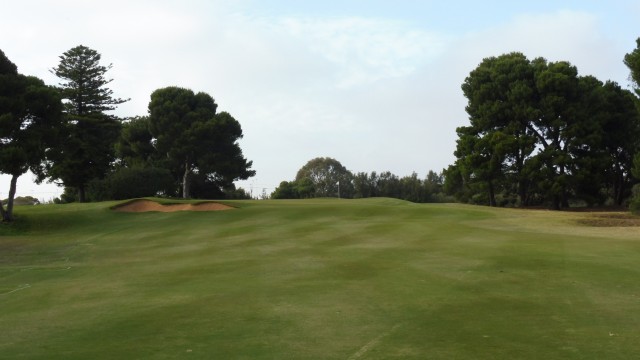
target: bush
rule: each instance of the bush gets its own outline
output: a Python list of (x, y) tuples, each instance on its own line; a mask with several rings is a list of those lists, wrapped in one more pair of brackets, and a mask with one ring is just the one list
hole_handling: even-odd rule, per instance
[(72, 203), (77, 201), (77, 191), (75, 188), (69, 187), (65, 187), (63, 192), (60, 197), (54, 199), (53, 202), (56, 204), (63, 204)]
[[(35, 205), (41, 204), (39, 200), (31, 196), (19, 196), (14, 198), (14, 206)], [(8, 203), (8, 199), (1, 200), (4, 204)]]
[(159, 168), (137, 168), (121, 168), (107, 176), (104, 180), (95, 180), (90, 183), (88, 187), (88, 198), (92, 201), (119, 200), (132, 198), (156, 196), (170, 192), (175, 185), (171, 174), (168, 170)]
[(282, 181), (276, 189), (272, 192), (270, 197), (273, 199), (296, 199), (301, 198), (297, 190), (297, 185), (295, 181), (291, 182), (286, 181)]
[(225, 199), (242, 200), (251, 199), (251, 194), (246, 191), (246, 190), (242, 188), (237, 188), (239, 189), (236, 189), (225, 191)]

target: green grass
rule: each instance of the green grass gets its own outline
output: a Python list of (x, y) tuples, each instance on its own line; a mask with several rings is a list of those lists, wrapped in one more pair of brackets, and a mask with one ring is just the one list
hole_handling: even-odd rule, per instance
[(389, 199), (341, 200), (325, 199), (304, 201), (239, 201), (227, 203), (239, 209), (219, 212), (119, 213), (109, 209), (118, 203), (51, 205), (18, 208), (16, 225), (0, 225), (0, 358), (83, 359), (394, 359), (630, 359), (640, 354), (640, 227), (611, 228), (589, 227), (579, 222), (590, 214), (498, 209), (457, 205), (420, 205)]

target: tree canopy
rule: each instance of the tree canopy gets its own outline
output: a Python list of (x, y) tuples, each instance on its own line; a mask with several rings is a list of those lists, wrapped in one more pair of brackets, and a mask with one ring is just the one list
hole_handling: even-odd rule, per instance
[(63, 53), (59, 65), (49, 70), (62, 80), (57, 88), (45, 86), (40, 80), (18, 74), (17, 67), (0, 51), (0, 172), (13, 175), (7, 209), (0, 205), (3, 218), (10, 219), (17, 177), (29, 168), (38, 175), (38, 182), (46, 179), (61, 181), (65, 188), (64, 201), (76, 201), (118, 199), (135, 196), (169, 195), (175, 197), (179, 186), (184, 197), (249, 197), (244, 190), (235, 188), (233, 181), (256, 175), (251, 162), (244, 157), (238, 143), (243, 135), (240, 123), (227, 112), (217, 112), (217, 105), (211, 96), (205, 93), (194, 94), (191, 90), (175, 87), (159, 89), (152, 94), (148, 116), (121, 119), (109, 113), (128, 100), (116, 98), (107, 86), (113, 80), (106, 77), (106, 72), (113, 67), (101, 65), (101, 54), (81, 44)]
[[(630, 78), (633, 82), (635, 86), (636, 95), (640, 96), (640, 37), (636, 41), (636, 48), (631, 52), (625, 56), (624, 61), (625, 65), (630, 69)], [(630, 207), (634, 213), (640, 213), (640, 183), (634, 186)], [(632, 173), (636, 179), (640, 180), (640, 151), (638, 151), (633, 161)]]
[(630, 78), (634, 83), (636, 88), (636, 92), (640, 97), (640, 37), (636, 41), (636, 48), (631, 52), (625, 55), (624, 60), (625, 65), (630, 69)]
[(487, 204), (493, 206), (498, 205), (498, 199), (523, 206), (545, 203), (556, 209), (569, 206), (570, 199), (583, 201), (589, 204), (601, 204), (610, 196), (619, 206), (629, 193), (631, 185), (630, 171), (632, 159), (640, 144), (640, 119), (636, 105), (638, 100), (629, 92), (613, 82), (603, 83), (592, 76), (580, 77), (576, 67), (567, 62), (549, 62), (541, 57), (530, 61), (522, 53), (512, 53), (486, 59), (464, 80), (462, 91), (469, 102), (466, 108), (471, 125), (457, 128), (456, 163), (447, 170), (447, 188), (454, 190), (459, 199)]
[(295, 180), (300, 181), (307, 178), (313, 186), (314, 190), (314, 197), (352, 197), (353, 188), (352, 183), (352, 173), (348, 170), (338, 161), (329, 157), (319, 157), (308, 161), (297, 173)]
[(255, 175), (255, 171), (251, 170), (252, 162), (244, 158), (238, 140), (244, 136), (239, 122), (226, 112), (216, 113), (217, 105), (211, 96), (203, 92), (195, 93), (191, 90), (178, 87), (168, 87), (153, 91), (149, 105), (149, 131), (154, 140), (154, 147), (161, 157), (167, 160), (173, 172), (181, 174), (182, 196), (187, 199), (192, 196), (191, 185), (201, 183), (200, 191), (203, 191), (202, 187), (212, 187), (216, 189), (228, 189), (232, 187), (235, 180), (243, 180)]
[[(295, 181), (282, 181), (271, 195), (272, 199), (298, 199), (318, 197), (337, 197), (339, 192), (339, 198), (350, 198), (391, 197), (419, 203), (430, 202), (445, 202), (451, 200), (443, 192), (443, 176), (430, 170), (425, 179), (420, 179), (415, 172), (408, 176), (400, 177), (388, 171), (378, 173), (374, 171), (370, 173), (360, 172), (353, 174), (338, 161), (332, 158), (319, 157), (311, 160), (304, 165), (298, 172)], [(320, 187), (321, 191), (317, 190), (316, 186)]]
[(81, 116), (91, 114), (102, 113), (116, 109), (116, 105), (129, 101), (129, 99), (114, 98), (112, 90), (106, 86), (114, 80), (105, 78), (106, 72), (111, 69), (113, 65), (104, 66), (100, 64), (101, 54), (94, 50), (83, 45), (79, 45), (63, 53), (60, 57), (60, 63), (50, 71), (63, 81), (59, 85), (62, 96), (65, 101), (65, 112), (77, 116)]
[(43, 81), (35, 77), (22, 75), (17, 72), (17, 67), (0, 50), (0, 173), (11, 175), (9, 194), (6, 210), (0, 200), (0, 213), (3, 221), (13, 221), (13, 207), (18, 177), (30, 169), (35, 173), (40, 173), (45, 162), (49, 159), (52, 149), (59, 145), (59, 130), (62, 124), (61, 116), (62, 106), (60, 98), (56, 90), (45, 85)]

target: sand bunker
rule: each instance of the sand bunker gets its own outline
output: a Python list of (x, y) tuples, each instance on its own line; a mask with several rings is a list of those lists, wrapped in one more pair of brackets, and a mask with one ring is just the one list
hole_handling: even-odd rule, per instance
[(206, 202), (195, 204), (173, 204), (165, 205), (149, 200), (135, 200), (114, 208), (115, 211), (124, 212), (164, 212), (187, 211), (217, 211), (234, 209), (233, 207), (213, 202)]

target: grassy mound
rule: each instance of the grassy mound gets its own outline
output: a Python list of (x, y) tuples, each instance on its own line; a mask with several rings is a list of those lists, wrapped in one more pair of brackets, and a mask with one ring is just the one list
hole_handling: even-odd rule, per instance
[(637, 227), (593, 227), (579, 223), (590, 214), (497, 209), (456, 205), (419, 205), (391, 199), (340, 200), (321, 199), (302, 201), (226, 201), (238, 211), (121, 213), (110, 210), (119, 203), (42, 205), (18, 209), (16, 226), (0, 226), (0, 354), (5, 358), (90, 359), (136, 358), (303, 359), (525, 359), (529, 358), (598, 359), (629, 359), (640, 353), (640, 235)]

